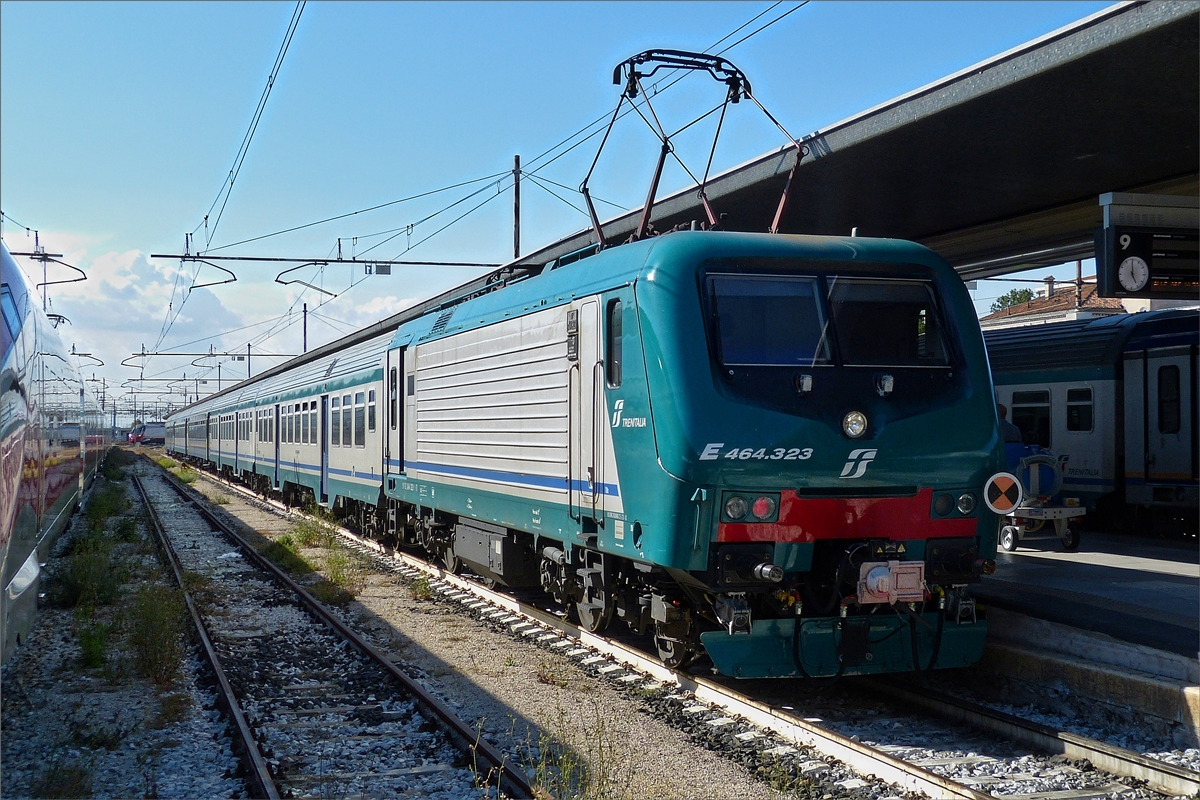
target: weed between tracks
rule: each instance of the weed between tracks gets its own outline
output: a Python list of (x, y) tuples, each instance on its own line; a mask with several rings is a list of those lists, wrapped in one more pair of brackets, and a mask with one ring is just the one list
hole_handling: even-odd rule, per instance
[(285, 534), (261, 549), (261, 554), (286, 571), (299, 575), (313, 573), (313, 566), (299, 554), (299, 546), (291, 534)]
[(93, 777), (90, 765), (75, 759), (70, 759), (58, 755), (53, 757), (49, 765), (33, 783), (32, 792), (35, 797), (60, 798), (86, 798), (92, 796)]
[(524, 748), (526, 773), (532, 776), (530, 782), (537, 798), (572, 798), (576, 800), (621, 800), (632, 797), (632, 782), (636, 763), (633, 753), (619, 740), (605, 711), (598, 700), (593, 700), (589, 713), (569, 720), (563, 708), (557, 709), (557, 718), (550, 728), (539, 732), (536, 742), (528, 738)]

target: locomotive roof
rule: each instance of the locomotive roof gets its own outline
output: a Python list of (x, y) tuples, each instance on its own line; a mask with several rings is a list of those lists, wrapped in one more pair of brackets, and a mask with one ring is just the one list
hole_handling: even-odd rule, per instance
[(1017, 327), (983, 332), (995, 382), (1015, 383), (1032, 381), (1049, 372), (1073, 371), (1080, 378), (1114, 377), (1116, 366), (1128, 346), (1149, 336), (1178, 335), (1191, 331), (1192, 342), (1200, 335), (1200, 316), (1196, 310), (1169, 309), (1158, 311), (1118, 315), (1092, 320), (1081, 320)]
[(554, 261), (537, 268), (516, 270), (500, 269), (281, 364), (181, 409), (167, 419), (220, 408), (226, 410), (253, 402), (256, 398), (274, 396), (365, 369), (379, 361), (395, 335), (397, 345), (412, 339), (423, 341), (541, 307), (563, 304), (577, 296), (586, 295), (633, 282), (645, 268), (670, 255), (683, 256), (790, 256), (798, 240), (831, 259), (856, 260), (869, 250), (872, 260), (942, 263), (928, 248), (903, 240), (730, 232), (682, 232), (609, 248), (577, 260)]

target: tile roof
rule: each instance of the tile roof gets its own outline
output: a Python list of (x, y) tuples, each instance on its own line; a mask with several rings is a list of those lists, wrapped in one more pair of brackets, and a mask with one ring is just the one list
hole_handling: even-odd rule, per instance
[[(1036, 297), (1029, 301), (1009, 307), (982, 317), (981, 321), (991, 320), (1073, 310), (1076, 306), (1075, 295), (1076, 287), (1074, 281), (1056, 282), (1052, 297)], [(1082, 289), (1082, 300), (1080, 310), (1124, 313), (1124, 308), (1119, 298), (1105, 298), (1097, 296), (1097, 287), (1094, 276), (1085, 280)]]

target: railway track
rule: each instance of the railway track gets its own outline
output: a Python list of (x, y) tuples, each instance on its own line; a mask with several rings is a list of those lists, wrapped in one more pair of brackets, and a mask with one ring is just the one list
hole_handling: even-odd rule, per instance
[(342, 622), (163, 471), (143, 479), (133, 478), (161, 546), (182, 589), (206, 656), (215, 673), (222, 699), (240, 744), (250, 789), (256, 797), (307, 796), (368, 796), (431, 797), (495, 796), (532, 797), (532, 790), (521, 768), (515, 768), (471, 727)]
[[(798, 713), (799, 700), (785, 698), (793, 682), (744, 682), (737, 685), (667, 668), (657, 658), (628, 643), (593, 634), (567, 622), (554, 611), (486, 587), (407, 553), (392, 551), (341, 528), (338, 532), (354, 547), (372, 554), (407, 578), (426, 576), (432, 590), (471, 614), (545, 647), (575, 658), (586, 669), (618, 682), (651, 681), (674, 690), (666, 699), (679, 705), (683, 713), (745, 743), (763, 735), (764, 730), (792, 745), (766, 751), (778, 758), (805, 758), (804, 750), (837, 759), (861, 775), (872, 776), (902, 789), (932, 797), (971, 800), (1000, 797), (1028, 800), (1084, 800), (1107, 797), (1121, 800), (1200, 795), (1200, 773), (1153, 758), (913, 686), (902, 687), (878, 680), (857, 683), (893, 707), (882, 712), (859, 701), (849, 719), (816, 717), (808, 706)], [(221, 485), (287, 515), (300, 513), (222, 480)], [(798, 764), (800, 775), (827, 768), (823, 761)], [(923, 708), (924, 717), (900, 709)]]

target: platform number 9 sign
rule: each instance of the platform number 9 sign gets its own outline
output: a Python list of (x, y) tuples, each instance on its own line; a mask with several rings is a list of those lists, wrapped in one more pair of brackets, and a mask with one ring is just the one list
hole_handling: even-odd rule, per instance
[[(1149, 276), (1149, 266), (1143, 258), (1137, 255), (1129, 254), (1121, 260), (1118, 270), (1118, 279), (1122, 287), (1128, 291), (1133, 292), (1139, 291), (1146, 286)], [(1120, 235), (1118, 241), (1120, 254), (1127, 254), (1133, 242), (1133, 238), (1128, 232)]]

